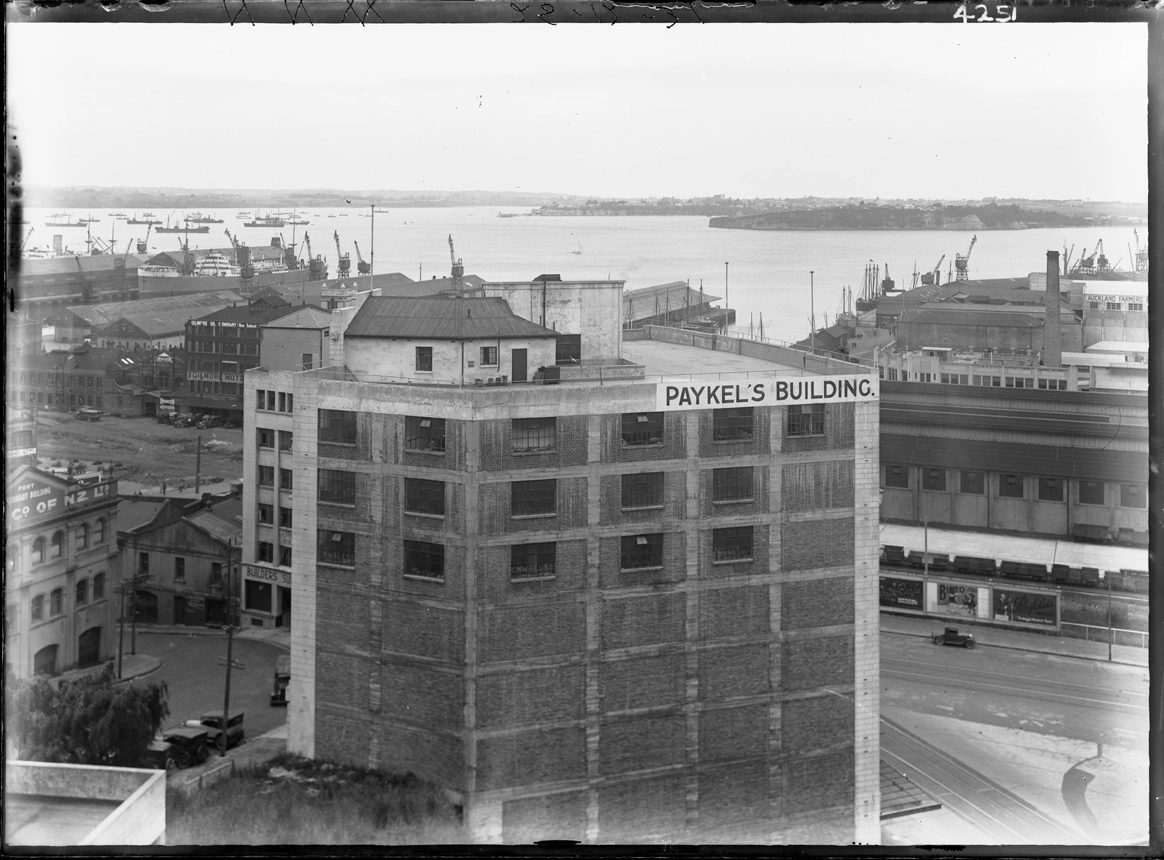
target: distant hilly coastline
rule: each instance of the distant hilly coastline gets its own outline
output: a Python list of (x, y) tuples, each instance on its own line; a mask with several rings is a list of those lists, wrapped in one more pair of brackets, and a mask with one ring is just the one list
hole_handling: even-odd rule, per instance
[(787, 231), (796, 230), (865, 230), (1016, 230), (1042, 228), (1111, 226), (1128, 226), (1146, 223), (1146, 219), (1124, 214), (1110, 214), (1093, 212), (1069, 212), (1028, 208), (1016, 205), (972, 205), (938, 204), (922, 207), (906, 207), (861, 204), (808, 208), (734, 216), (711, 217), (709, 226), (714, 228)]

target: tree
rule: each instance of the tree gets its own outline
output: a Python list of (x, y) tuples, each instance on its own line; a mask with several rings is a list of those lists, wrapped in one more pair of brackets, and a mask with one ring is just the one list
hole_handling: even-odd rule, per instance
[(140, 766), (151, 740), (158, 732), (169, 713), (166, 683), (117, 684), (111, 664), (105, 671), (55, 688), (43, 679), (20, 682), (14, 690), (9, 728), (17, 756), (25, 760), (130, 767)]

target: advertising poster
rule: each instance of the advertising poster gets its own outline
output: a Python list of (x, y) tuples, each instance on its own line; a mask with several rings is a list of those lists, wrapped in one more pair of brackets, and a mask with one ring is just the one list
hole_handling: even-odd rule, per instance
[(922, 580), (885, 577), (880, 578), (880, 605), (884, 607), (922, 611), (923, 607), (923, 584)]
[[(970, 583), (939, 582), (929, 581), (927, 585), (927, 611), (951, 616), (975, 618), (985, 614), (985, 598), (989, 590)], [(980, 614), (980, 604), (983, 610)]]
[(1054, 627), (1057, 623), (1057, 594), (1045, 592), (1030, 592), (996, 588), (993, 591), (992, 601), (993, 619), (1024, 623), (1044, 625)]

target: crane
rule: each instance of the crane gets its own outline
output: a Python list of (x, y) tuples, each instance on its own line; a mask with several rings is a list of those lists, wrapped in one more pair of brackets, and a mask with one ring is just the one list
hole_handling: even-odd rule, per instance
[(147, 232), (145, 238), (137, 243), (137, 252), (141, 254), (148, 254), (148, 240), (152, 226), (152, 222), (147, 223), (147, 224)]
[(922, 285), (929, 286), (940, 284), (940, 268), (942, 263), (945, 259), (944, 253), (935, 266), (933, 270), (923, 273), (920, 278)]
[(462, 260), (456, 257), (455, 252), (453, 238), (450, 233), (448, 240), (450, 249), (451, 269), (454, 290), (459, 293), (463, 291), (463, 275), (464, 269)]
[(1097, 274), (1104, 274), (1111, 270), (1108, 259), (1104, 253), (1102, 239), (1098, 241), (1095, 251), (1096, 257), (1096, 270)]
[(1095, 274), (1095, 263), (1096, 253), (1101, 252), (1102, 244), (1100, 243), (1089, 257), (1085, 247), (1081, 253), (1081, 256), (1071, 270), (1071, 274)]
[(305, 230), (304, 241), (307, 251), (308, 264), (311, 280), (324, 280), (326, 276), (326, 271), (325, 264), (321, 256), (312, 256), (312, 252), (309, 238), (309, 234)]
[(1134, 230), (1135, 244), (1135, 251), (1133, 272), (1148, 271), (1148, 250), (1145, 246), (1142, 250), (1137, 230)]
[(255, 273), (255, 269), (251, 259), (250, 248), (237, 240), (236, 236), (232, 235), (228, 229), (224, 229), (224, 231), (230, 241), (235, 252), (235, 263), (239, 268), (241, 277), (246, 281), (254, 277)]
[[(31, 236), (34, 231), (34, 226), (30, 226), (28, 233), (24, 240), (21, 244), (20, 249), (21, 254), (23, 254), (26, 246)], [(1138, 237), (1137, 239), (1137, 245), (1138, 243)]]
[(358, 246), (358, 242), (354, 241), (357, 258), (357, 266), (358, 274), (362, 275), (371, 273), (371, 264), (363, 259)]
[(956, 254), (955, 261), (955, 277), (957, 281), (963, 281), (968, 280), (968, 262), (977, 239), (976, 235), (973, 235), (966, 255)]
[(350, 255), (341, 251), (339, 236), (337, 231), (334, 232), (334, 238), (337, 250), (337, 264), (338, 268), (337, 277), (344, 278), (350, 274)]

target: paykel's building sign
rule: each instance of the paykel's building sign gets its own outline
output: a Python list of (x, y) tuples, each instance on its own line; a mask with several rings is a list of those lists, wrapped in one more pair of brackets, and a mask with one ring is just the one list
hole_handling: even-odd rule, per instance
[(824, 403), (835, 403), (877, 400), (879, 395), (878, 376), (872, 375), (793, 377), (782, 376), (762, 377), (753, 375), (737, 381), (691, 382), (662, 382), (657, 385), (657, 409), (663, 411), (690, 409), (708, 409)]

